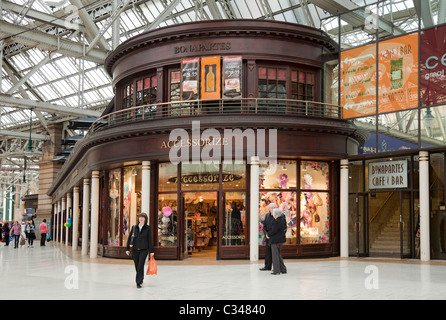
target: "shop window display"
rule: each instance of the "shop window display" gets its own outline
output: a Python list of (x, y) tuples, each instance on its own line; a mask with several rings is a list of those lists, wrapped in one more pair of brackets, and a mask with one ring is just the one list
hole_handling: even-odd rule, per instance
[(260, 165), (259, 180), (259, 189), (285, 189), (296, 188), (296, 161), (288, 160), (280, 160), (276, 161), (261, 161)]
[(177, 193), (173, 194), (160, 194), (158, 201), (158, 242), (159, 246), (166, 247), (173, 246), (177, 246), (177, 223), (178, 219), (177, 212), (178, 209), (177, 204)]
[(110, 170), (109, 177), (109, 217), (108, 240), (108, 245), (119, 246), (120, 232), (120, 197), (121, 175), (121, 169)]
[(223, 229), (222, 244), (225, 246), (231, 245), (233, 246), (242, 245), (246, 245), (246, 194), (243, 192), (225, 192), (224, 195), (225, 211), (223, 217)]
[(330, 201), (329, 193), (320, 191), (330, 189), (329, 178), (329, 163), (310, 161), (303, 161), (301, 164), (301, 187), (302, 189), (300, 203), (300, 244), (328, 243), (330, 241), (329, 236), (329, 232), (330, 220), (329, 222), (330, 209), (329, 205)]
[(276, 191), (272, 192), (264, 191), (260, 191), (260, 204), (259, 213), (260, 217), (259, 226), (259, 244), (266, 245), (263, 233), (263, 223), (265, 216), (269, 211), (269, 204), (274, 202), (277, 206), (277, 208), (281, 209), (286, 219), (287, 224), (286, 239), (286, 244), (296, 244), (297, 239), (296, 232), (297, 221), (296, 212), (296, 192)]
[(123, 188), (122, 192), (123, 196), (123, 244), (126, 244), (129, 234), (130, 230), (132, 226), (138, 223), (137, 215), (141, 212), (141, 166), (133, 166), (131, 167), (125, 167), (123, 170), (124, 175), (123, 180)]

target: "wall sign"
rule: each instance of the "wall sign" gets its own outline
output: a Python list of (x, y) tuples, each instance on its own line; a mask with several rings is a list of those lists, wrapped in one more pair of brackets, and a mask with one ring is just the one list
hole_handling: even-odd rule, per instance
[(369, 163), (368, 171), (369, 181), (369, 189), (385, 189), (408, 188), (408, 167), (407, 160), (400, 160), (398, 161), (393, 161), (379, 162)]

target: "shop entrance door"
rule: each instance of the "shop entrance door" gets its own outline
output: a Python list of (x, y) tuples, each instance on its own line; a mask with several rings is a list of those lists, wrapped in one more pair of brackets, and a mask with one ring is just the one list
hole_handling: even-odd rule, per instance
[(367, 229), (368, 213), (369, 208), (368, 203), (368, 193), (358, 193), (355, 198), (356, 206), (356, 210), (355, 223), (353, 224), (354, 228), (355, 239), (356, 255), (357, 257), (361, 257), (368, 256), (369, 252), (367, 232), (368, 228)]
[(385, 192), (369, 193), (368, 206), (369, 215), (368, 224), (368, 247), (370, 256), (390, 257), (401, 258), (406, 258), (411, 256), (411, 245), (410, 228), (411, 230), (410, 220), (412, 209), (411, 192), (396, 191), (398, 192)]
[(204, 192), (199, 191), (195, 192), (182, 192), (182, 205), (183, 211), (181, 215), (181, 221), (180, 225), (182, 232), (180, 232), (181, 236), (180, 243), (180, 258), (185, 259), (189, 257), (193, 258), (197, 257), (213, 259), (217, 259), (218, 234), (217, 236), (218, 226), (218, 214), (219, 204), (217, 191), (211, 192)]

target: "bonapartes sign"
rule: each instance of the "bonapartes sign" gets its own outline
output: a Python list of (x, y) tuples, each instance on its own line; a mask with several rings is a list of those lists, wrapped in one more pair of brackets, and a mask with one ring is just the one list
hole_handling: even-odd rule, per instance
[(369, 179), (369, 189), (400, 189), (408, 187), (408, 165), (407, 160), (400, 160), (396, 161), (390, 161), (369, 163), (368, 171)]

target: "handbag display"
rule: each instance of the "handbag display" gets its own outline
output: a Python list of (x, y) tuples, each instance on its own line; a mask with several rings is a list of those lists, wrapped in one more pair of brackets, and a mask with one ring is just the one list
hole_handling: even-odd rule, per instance
[(157, 265), (154, 256), (151, 256), (149, 262), (148, 268), (146, 274), (149, 275), (157, 275)]

